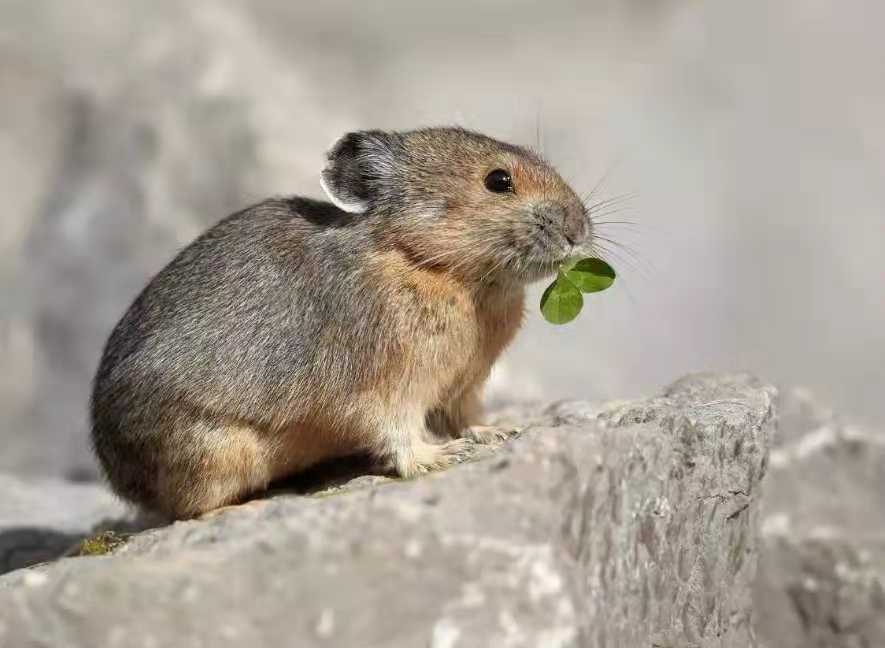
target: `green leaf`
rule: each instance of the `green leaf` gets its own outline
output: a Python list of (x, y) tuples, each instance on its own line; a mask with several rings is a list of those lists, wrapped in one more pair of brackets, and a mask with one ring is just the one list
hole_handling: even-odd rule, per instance
[(564, 324), (574, 319), (579, 313), (583, 306), (583, 297), (579, 289), (564, 274), (559, 274), (557, 278), (545, 291), (542, 296), (540, 305), (542, 313), (546, 320), (554, 324)]
[(602, 291), (610, 287), (614, 282), (616, 275), (612, 267), (603, 260), (596, 258), (583, 258), (565, 271), (565, 276), (581, 291), (587, 293)]

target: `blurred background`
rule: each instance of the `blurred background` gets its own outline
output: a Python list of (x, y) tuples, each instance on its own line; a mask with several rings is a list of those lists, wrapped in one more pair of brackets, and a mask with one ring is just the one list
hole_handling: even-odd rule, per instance
[(602, 226), (598, 232), (618, 242), (609, 257), (622, 276), (613, 290), (591, 298), (578, 321), (556, 328), (540, 319), (535, 288), (526, 328), (493, 377), (489, 399), (623, 398), (649, 393), (685, 372), (704, 370), (750, 370), (777, 384), (806, 385), (852, 417), (875, 424), (885, 424), (885, 92), (885, 6), (882, 2), (635, 0), (552, 2), (451, 0), (443, 3), (246, 0), (0, 0), (0, 349), (0, 471), (88, 479), (96, 474), (87, 444), (86, 407), (91, 379), (105, 336), (146, 281), (196, 234), (228, 213), (272, 194), (321, 195), (318, 176), (326, 147), (345, 130), (360, 128), (407, 129), (423, 125), (457, 124), (540, 150), (576, 188), (613, 201), (596, 215), (602, 221), (631, 221)]

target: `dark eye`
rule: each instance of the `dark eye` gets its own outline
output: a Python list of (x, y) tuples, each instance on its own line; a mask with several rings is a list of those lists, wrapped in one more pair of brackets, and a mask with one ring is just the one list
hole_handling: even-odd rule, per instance
[(496, 193), (504, 193), (513, 191), (512, 179), (508, 171), (500, 169), (495, 169), (486, 176), (484, 183), (486, 188), (490, 191)]

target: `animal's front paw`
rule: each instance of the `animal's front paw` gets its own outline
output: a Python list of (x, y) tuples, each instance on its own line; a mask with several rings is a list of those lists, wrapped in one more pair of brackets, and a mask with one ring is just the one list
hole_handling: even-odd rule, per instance
[(472, 454), (471, 450), (474, 444), (468, 439), (455, 439), (442, 444), (427, 444), (419, 446), (415, 452), (415, 460), (421, 472), (426, 472), (444, 469), (467, 459)]
[(469, 427), (464, 431), (463, 437), (472, 441), (478, 444), (489, 445), (497, 445), (502, 443), (518, 433), (517, 429), (510, 427), (504, 427), (478, 425)]
[(461, 438), (441, 444), (422, 443), (414, 445), (408, 452), (404, 452), (397, 462), (397, 471), (403, 478), (411, 478), (425, 473), (442, 470), (466, 460), (472, 455), (476, 444), (471, 440)]

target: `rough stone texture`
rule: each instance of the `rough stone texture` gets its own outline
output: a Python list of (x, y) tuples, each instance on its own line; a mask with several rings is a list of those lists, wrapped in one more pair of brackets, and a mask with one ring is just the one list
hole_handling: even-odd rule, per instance
[(104, 488), (96, 484), (78, 484), (61, 480), (37, 479), (27, 480), (0, 474), (0, 570), (0, 574), (36, 563), (58, 557), (102, 522), (112, 520), (117, 525), (126, 518), (127, 508)]
[(150, 645), (205, 646), (431, 646), (438, 648), (514, 646), (753, 646), (750, 598), (755, 566), (757, 500), (772, 423), (772, 391), (748, 377), (697, 376), (679, 381), (658, 398), (599, 407), (574, 402), (557, 404), (518, 437), (496, 451), (481, 449), (475, 461), (409, 483), (364, 476), (344, 487), (306, 496), (283, 494), (223, 512), (207, 520), (182, 522), (136, 535), (112, 556), (67, 559), (0, 577), (0, 645), (84, 647)]
[(761, 555), (755, 596), (760, 637), (772, 648), (855, 648), (885, 646), (885, 445), (885, 436), (845, 423), (828, 410), (819, 406), (806, 391), (784, 391), (778, 403), (779, 429), (773, 441), (769, 473), (764, 483)]

